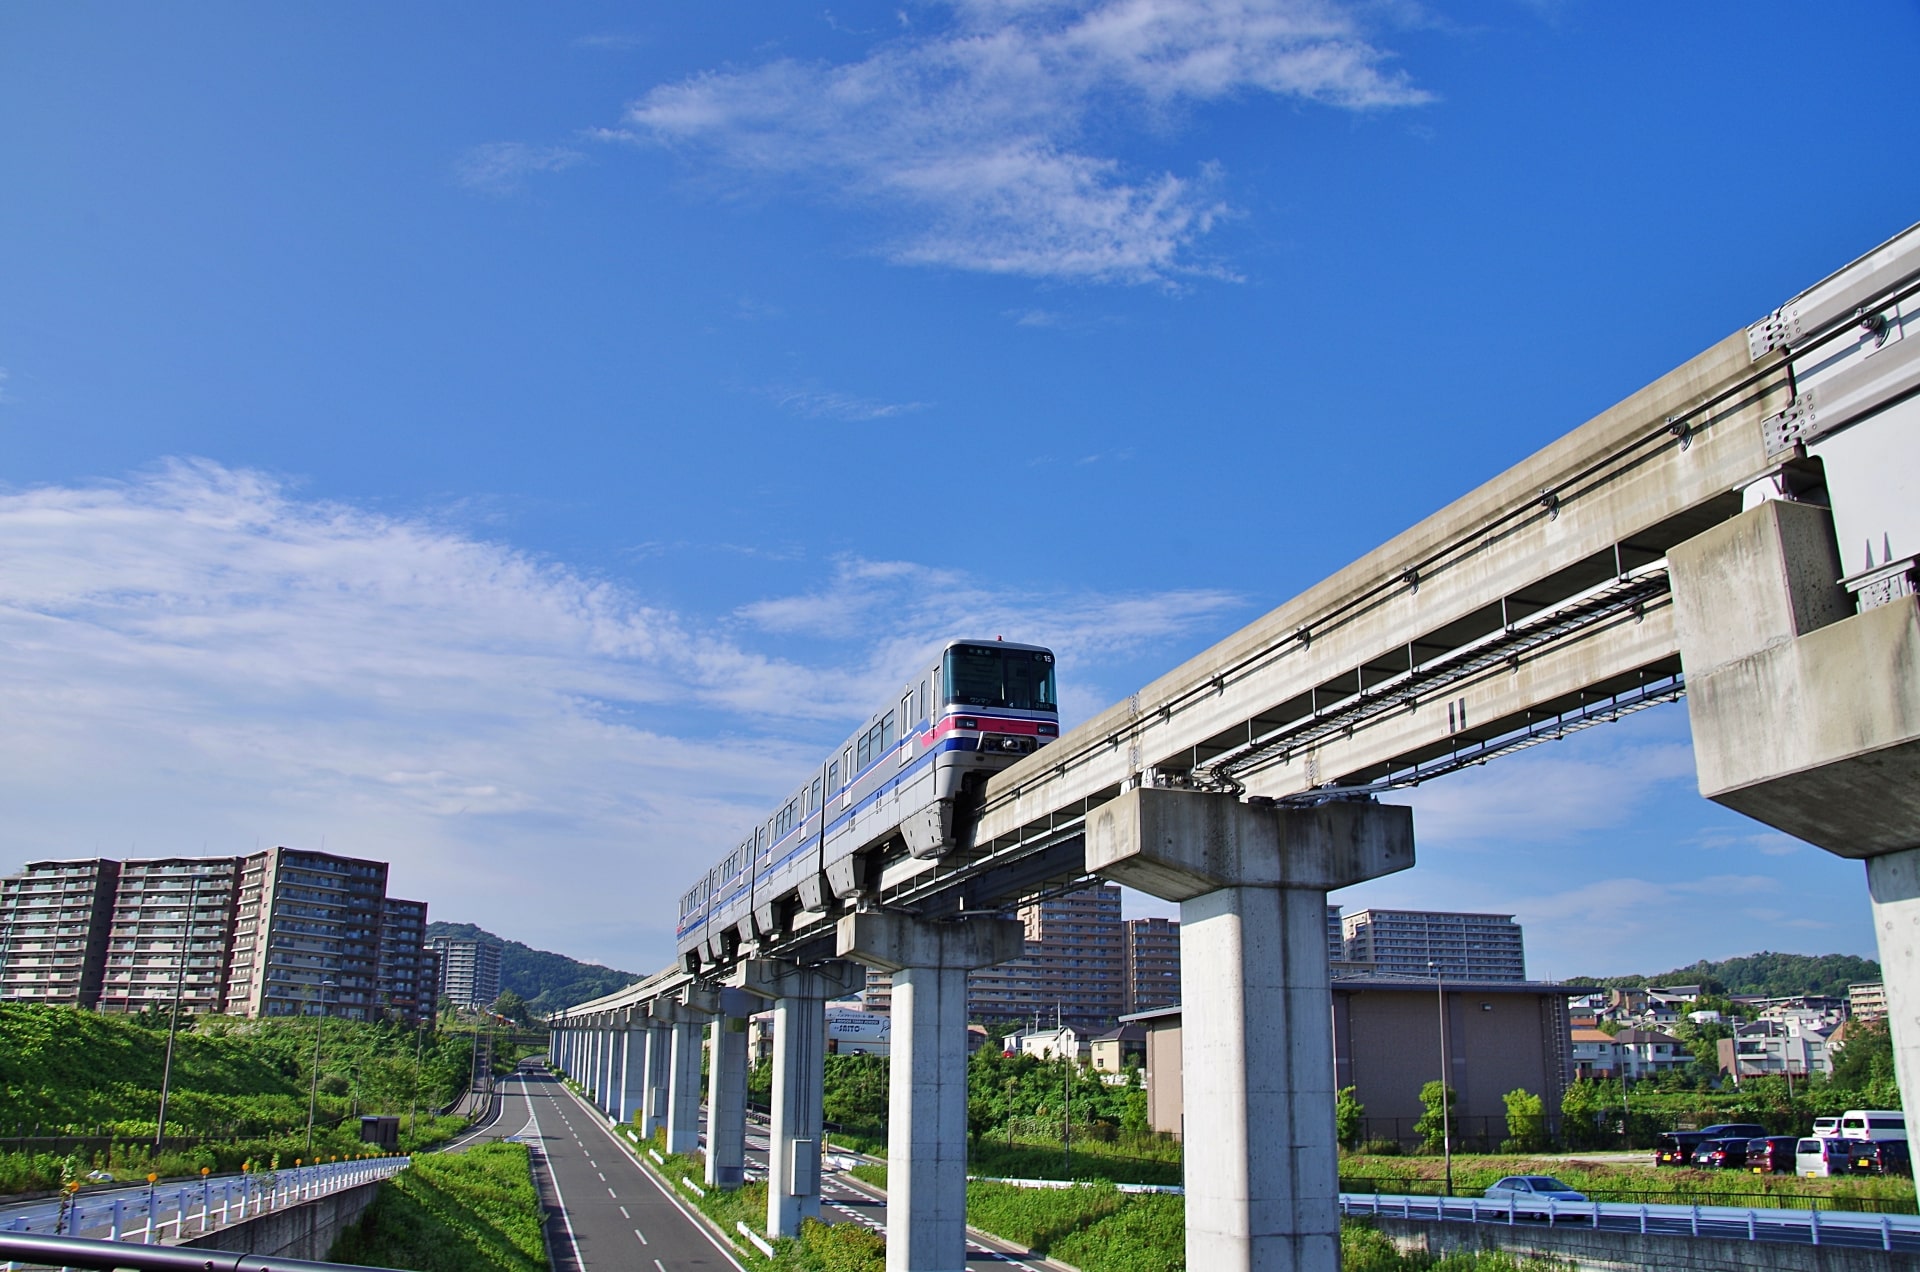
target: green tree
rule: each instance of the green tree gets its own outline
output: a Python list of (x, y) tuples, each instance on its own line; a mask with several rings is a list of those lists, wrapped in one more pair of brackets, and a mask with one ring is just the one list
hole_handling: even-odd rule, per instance
[(1506, 1113), (1507, 1138), (1502, 1145), (1502, 1151), (1522, 1153), (1541, 1151), (1548, 1147), (1545, 1111), (1543, 1097), (1528, 1092), (1522, 1088), (1517, 1088), (1503, 1096)]
[(1350, 1148), (1358, 1146), (1365, 1115), (1365, 1106), (1357, 1097), (1357, 1087), (1349, 1085), (1338, 1090), (1336, 1104), (1336, 1139), (1340, 1145)]
[(1458, 1112), (1458, 1096), (1454, 1090), (1436, 1080), (1424, 1083), (1419, 1097), (1425, 1110), (1413, 1129), (1421, 1136), (1426, 1151), (1439, 1151), (1448, 1133), (1455, 1142), (1459, 1141)]
[(525, 1000), (520, 994), (511, 989), (505, 989), (490, 1007), (493, 1012), (519, 1025), (531, 1027), (533, 1023), (532, 1017)]

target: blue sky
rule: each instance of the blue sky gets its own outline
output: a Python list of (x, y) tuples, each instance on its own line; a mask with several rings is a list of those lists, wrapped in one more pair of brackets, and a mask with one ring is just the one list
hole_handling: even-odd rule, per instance
[[(1920, 43), (1920, 7), (1879, 5), (972, 0), (899, 6), (9, 5), (0, 15), (0, 671), (0, 866), (53, 855), (244, 851), (276, 841), (392, 860), (395, 891), (531, 943), (644, 971), (669, 957), (670, 897), (943, 635), (1003, 634), (1060, 649), (1065, 711), (1076, 721), (1252, 619), (1911, 223), (1920, 211), (1917, 126), (1899, 94)], [(1419, 869), (1335, 898), (1516, 912), (1536, 975), (1648, 971), (1765, 948), (1873, 953), (1861, 869), (1709, 806), (1694, 793), (1684, 711), (1673, 707), (1530, 752), (1418, 792)]]

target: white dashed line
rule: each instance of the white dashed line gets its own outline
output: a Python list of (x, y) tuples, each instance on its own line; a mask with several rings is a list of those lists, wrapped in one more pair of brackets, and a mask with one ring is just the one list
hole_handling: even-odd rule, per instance
[(643, 1245), (649, 1244), (642, 1231), (638, 1229), (633, 1229), (634, 1233)]
[(603, 1183), (606, 1182), (606, 1178), (603, 1172), (596, 1172)]
[(610, 1198), (614, 1198), (617, 1199), (617, 1195), (613, 1188), (609, 1187), (608, 1190)]
[(630, 1215), (625, 1207), (619, 1207), (622, 1214), (623, 1218), (630, 1220), (631, 1216)]

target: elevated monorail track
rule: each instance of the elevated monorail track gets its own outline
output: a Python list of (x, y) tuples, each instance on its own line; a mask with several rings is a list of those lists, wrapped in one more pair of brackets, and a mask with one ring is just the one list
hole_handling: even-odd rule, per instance
[[(1724, 340), (988, 781), (963, 847), (931, 861), (892, 851), (860, 905), (903, 908), (927, 917), (1003, 910), (1083, 877), (1082, 833), (1089, 812), (1137, 785), (1172, 785), (1292, 803), (1388, 793), (1680, 697), (1686, 691), (1666, 567), (1667, 552), (1767, 496), (1826, 502), (1828, 485), (1819, 438), (1920, 392), (1920, 346), (1890, 347), (1888, 318), (1920, 300), (1920, 232), (1910, 230), (1755, 324)], [(802, 911), (787, 931), (746, 952), (804, 958), (829, 956), (837, 911)]]

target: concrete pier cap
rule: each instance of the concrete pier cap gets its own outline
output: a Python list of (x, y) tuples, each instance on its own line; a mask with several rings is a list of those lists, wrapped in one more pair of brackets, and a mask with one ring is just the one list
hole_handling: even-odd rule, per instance
[(868, 911), (842, 916), (836, 930), (838, 955), (884, 971), (897, 972), (911, 968), (934, 970), (976, 970), (1020, 956), (1024, 948), (1025, 928), (1018, 920), (974, 918), (948, 922), (935, 922), (892, 912)]
[(1304, 808), (1251, 805), (1225, 795), (1159, 788), (1137, 788), (1096, 809), (1089, 820), (1085, 858), (1088, 871), (1167, 900), (1186, 901), (1228, 887), (1278, 887), (1328, 891), (1410, 868), (1415, 863), (1411, 808), (1356, 800), (1334, 800)]

